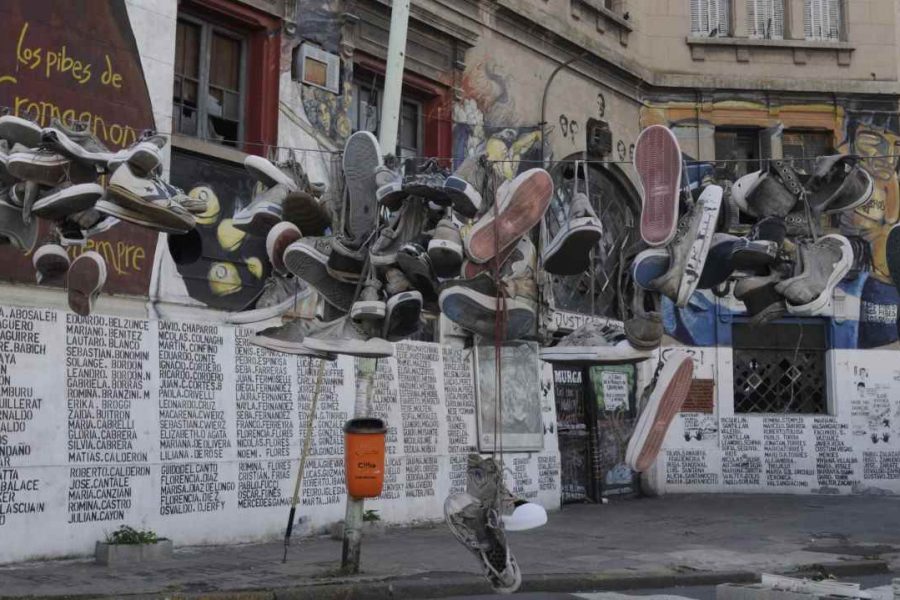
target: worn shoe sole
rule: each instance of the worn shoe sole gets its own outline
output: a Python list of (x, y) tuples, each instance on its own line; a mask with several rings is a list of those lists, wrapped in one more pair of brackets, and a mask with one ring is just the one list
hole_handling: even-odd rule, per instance
[(46, 128), (42, 130), (42, 142), (51, 146), (57, 150), (73, 159), (92, 166), (106, 166), (113, 157), (113, 154), (109, 152), (93, 152), (88, 150), (71, 139), (68, 135), (53, 128)]
[(34, 155), (30, 153), (17, 152), (8, 155), (7, 170), (11, 175), (23, 181), (34, 181), (42, 185), (53, 186), (65, 178), (71, 163), (69, 159), (60, 155), (42, 155), (37, 160)]
[(723, 190), (720, 186), (710, 185), (703, 192), (698, 201), (702, 207), (701, 221), (697, 231), (697, 235), (692, 244), (685, 264), (685, 268), (679, 285), (676, 303), (678, 307), (685, 307), (696, 289), (702, 275), (717, 223), (723, 196)]
[(454, 210), (465, 217), (474, 217), (480, 209), (482, 204), (482, 196), (471, 184), (464, 179), (456, 176), (450, 176), (445, 180), (444, 189), (452, 203)]
[(662, 276), (668, 271), (670, 262), (670, 256), (667, 250), (660, 248), (652, 248), (643, 251), (637, 255), (633, 262), (632, 271), (633, 278), (636, 284), (645, 290), (650, 291), (655, 291), (655, 289), (651, 284), (652, 281)]
[(351, 318), (358, 321), (367, 320), (384, 320), (386, 313), (386, 309), (385, 302), (380, 300), (370, 301), (358, 301), (353, 303), (350, 313)]
[(442, 207), (450, 206), (452, 203), (452, 199), (443, 186), (439, 187), (432, 186), (420, 183), (409, 183), (403, 184), (402, 189), (407, 195), (421, 197)]
[[(108, 193), (116, 199), (116, 204), (125, 208), (129, 212), (144, 215), (146, 221), (159, 224), (159, 226), (179, 232), (183, 232), (193, 228), (196, 223), (195, 218), (186, 211), (182, 214), (144, 199), (127, 188), (111, 183), (107, 188)], [(98, 204), (104, 201), (100, 200)]]
[(269, 161), (259, 156), (253, 155), (248, 155), (244, 161), (244, 167), (249, 172), (252, 177), (267, 187), (272, 187), (279, 183), (284, 185), (291, 191), (296, 191), (298, 185), (293, 179), (289, 177)]
[(277, 224), (270, 229), (266, 238), (266, 250), (268, 258), (275, 269), (280, 272), (286, 272), (286, 268), (284, 262), (284, 254), (288, 246), (295, 242), (302, 237), (301, 230), (293, 223), (285, 221)]
[(376, 195), (378, 202), (391, 211), (395, 211), (401, 208), (404, 200), (408, 197), (408, 193), (403, 190), (402, 182), (398, 181), (392, 181), (376, 189)]
[(373, 134), (367, 131), (359, 131), (349, 136), (342, 160), (348, 197), (345, 222), (346, 231), (354, 239), (361, 239), (367, 236), (377, 224), (377, 186), (375, 178), (376, 170), (382, 165), (381, 150), (377, 140)]
[[(498, 306), (496, 297), (483, 294), (464, 286), (450, 286), (439, 294), (439, 305), (442, 313), (463, 328), (488, 338), (495, 338), (495, 332)], [(535, 326), (536, 310), (533, 304), (513, 298), (505, 298), (506, 324), (505, 339), (510, 340), (520, 339), (533, 332)]]
[(102, 197), (105, 190), (98, 184), (84, 183), (70, 186), (38, 200), (32, 207), (32, 213), (42, 218), (53, 220), (61, 219), (72, 214), (93, 208), (98, 199)]
[(663, 368), (646, 407), (642, 411), (626, 451), (626, 464), (636, 472), (644, 472), (651, 468), (657, 458), (669, 427), (676, 414), (680, 411), (689, 391), (693, 377), (693, 360), (687, 357), (679, 360), (671, 358)]
[(67, 272), (70, 266), (70, 261), (67, 254), (64, 249), (54, 244), (46, 244), (37, 249), (33, 258), (33, 264), (36, 270), (36, 279), (38, 284), (43, 285), (56, 285), (64, 283)]
[(383, 339), (377, 338), (372, 338), (364, 341), (347, 339), (326, 339), (311, 337), (306, 337), (303, 343), (307, 348), (321, 352), (347, 355), (363, 358), (386, 358), (394, 355), (393, 344)]
[(191, 230), (194, 226), (195, 221), (191, 218), (184, 218), (172, 213), (162, 215), (162, 219), (139, 212), (131, 210), (120, 204), (102, 198), (94, 204), (95, 209), (104, 214), (138, 225), (166, 233), (183, 234)]
[(29, 148), (36, 148), (41, 144), (42, 138), (42, 130), (40, 126), (30, 120), (11, 115), (5, 115), (0, 118), (0, 138), (7, 140), (11, 149), (17, 142)]
[(437, 276), (445, 278), (459, 276), (463, 258), (463, 249), (461, 244), (448, 240), (441, 240), (433, 238), (428, 242), (428, 255), (431, 260), (433, 268)]
[(483, 216), (467, 234), (463, 241), (470, 260), (477, 263), (485, 263), (509, 246), (514, 244), (540, 222), (548, 207), (553, 193), (553, 183), (549, 174), (543, 169), (537, 168), (526, 171), (515, 178), (508, 189), (509, 199), (499, 207), (496, 219), (492, 211)]
[[(822, 314), (832, 299), (834, 289), (847, 274), (853, 263), (853, 253), (852, 246), (846, 238), (839, 235), (832, 234), (822, 237), (833, 237), (842, 242), (842, 256), (832, 271), (826, 283), (824, 290), (811, 302), (801, 305), (794, 305), (787, 301), (787, 310), (789, 314), (797, 316), (814, 316)], [(788, 288), (778, 290), (787, 297), (785, 292)]]
[(68, 304), (72, 311), (81, 316), (89, 316), (93, 309), (93, 304), (105, 283), (107, 276), (107, 269), (105, 261), (96, 252), (90, 251), (76, 258), (69, 268), (67, 276)]
[(327, 266), (328, 257), (320, 253), (311, 246), (298, 242), (289, 246), (284, 254), (284, 262), (287, 269), (298, 278), (304, 281), (321, 294), (324, 300), (337, 309), (345, 313), (351, 309), (355, 291), (355, 285), (336, 280), (328, 273)]
[(311, 294), (311, 287), (305, 287), (294, 295), (275, 305), (262, 308), (247, 310), (228, 314), (225, 319), (226, 322), (234, 324), (243, 324), (259, 322), (276, 317), (281, 316), (306, 298)]
[(649, 246), (658, 247), (668, 244), (676, 233), (678, 214), (678, 205), (682, 176), (682, 154), (676, 138), (669, 128), (659, 125), (646, 128), (640, 135), (635, 146), (634, 165), (643, 187), (643, 204), (640, 225), (641, 236)]
[(387, 300), (386, 307), (386, 313), (382, 336), (389, 341), (396, 341), (409, 336), (417, 332), (420, 326), (420, 318), (423, 301), (421, 293), (415, 290), (396, 294)]
[(602, 237), (603, 231), (599, 220), (593, 217), (584, 217), (571, 221), (564, 229), (557, 233), (553, 240), (544, 252), (543, 265), (546, 271), (553, 274), (566, 276), (579, 274), (590, 268), (590, 253)]
[(338, 357), (334, 354), (319, 352), (308, 348), (301, 342), (297, 342), (281, 340), (257, 334), (249, 339), (250, 344), (278, 352), (283, 353), (304, 356), (333, 361)]
[(745, 175), (739, 178), (732, 187), (731, 198), (738, 207), (740, 211), (752, 216), (755, 215), (748, 206), (747, 198), (758, 184), (762, 175), (762, 171), (757, 171)]

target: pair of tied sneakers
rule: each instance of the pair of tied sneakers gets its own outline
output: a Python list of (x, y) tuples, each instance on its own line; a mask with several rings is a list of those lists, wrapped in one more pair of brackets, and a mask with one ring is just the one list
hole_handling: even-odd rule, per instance
[[(536, 252), (533, 244), (526, 236), (519, 239), (499, 269), (499, 283), (493, 270), (483, 269), (470, 273), (471, 277), (448, 281), (442, 285), (438, 299), (441, 313), (464, 329), (487, 338), (495, 338), (500, 332), (506, 340), (520, 339), (535, 333), (537, 308), (537, 289), (534, 281), (536, 260)], [(484, 266), (476, 263), (468, 263), (473, 266)]]
[(578, 191), (578, 168), (577, 165), (574, 180), (575, 191), (563, 214), (563, 222), (542, 254), (542, 263), (547, 272), (557, 275), (575, 275), (583, 272), (589, 268), (591, 252), (600, 240), (603, 233), (602, 226), (592, 206), (587, 191), (587, 183), (584, 179), (585, 191)]
[(95, 205), (96, 210), (106, 215), (144, 227), (165, 233), (182, 234), (192, 230), (196, 224), (194, 213), (201, 213), (206, 210), (205, 203), (200, 203), (186, 195), (183, 191), (165, 182), (158, 174), (140, 174), (130, 162), (124, 162), (115, 169), (109, 179), (106, 193)]
[[(662, 328), (661, 321), (658, 317), (654, 319), (644, 319), (645, 327), (655, 330), (651, 333), (642, 332), (641, 338), (652, 338), (643, 346), (634, 344), (635, 337), (626, 334), (626, 325), (620, 322), (608, 320), (586, 323), (563, 338), (554, 346), (541, 349), (540, 357), (543, 361), (556, 364), (584, 365), (593, 364), (624, 364), (640, 362), (653, 357), (662, 337)], [(636, 322), (632, 327), (639, 327)]]
[(261, 190), (249, 205), (235, 213), (233, 220), (234, 227), (249, 234), (262, 237), (267, 235), (271, 229), (281, 222), (286, 221), (294, 224), (306, 235), (322, 235), (331, 224), (330, 217), (326, 208), (321, 201), (321, 197), (325, 190), (324, 184), (312, 184), (301, 166), (294, 160), (276, 164), (259, 156), (252, 155), (245, 158), (244, 166), (248, 173), (261, 185)]
[(501, 469), (493, 458), (484, 458), (474, 453), (469, 455), (467, 463), (467, 483), (465, 492), (450, 495), (444, 502), (444, 518), (453, 536), (477, 558), (493, 590), (503, 594), (515, 592), (521, 584), (521, 572), (509, 546), (505, 531), (523, 531), (539, 527), (547, 523), (547, 511), (540, 505), (515, 498), (505, 486)]
[(398, 341), (414, 334), (419, 330), (423, 301), (422, 293), (413, 288), (410, 282), (401, 270), (395, 267), (387, 270), (385, 274), (386, 283), (382, 284), (372, 271), (364, 283), (360, 296), (351, 308), (350, 317), (355, 320), (368, 322), (374, 328), (381, 327), (381, 337), (390, 341)]
[(399, 210), (405, 201), (412, 199), (434, 204), (441, 207), (449, 207), (462, 216), (468, 218), (475, 217), (481, 209), (483, 202), (481, 193), (490, 169), (485, 155), (474, 155), (466, 158), (453, 174), (448, 174), (433, 158), (420, 167), (411, 161), (407, 162), (405, 173), (400, 169), (396, 158), (392, 157), (383, 165), (378, 168), (376, 176), (376, 197), (381, 205), (392, 211)]

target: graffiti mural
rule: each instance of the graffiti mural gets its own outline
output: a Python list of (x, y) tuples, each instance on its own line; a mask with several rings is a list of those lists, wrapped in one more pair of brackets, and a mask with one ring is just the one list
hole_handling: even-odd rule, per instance
[[(14, 115), (32, 118), (42, 126), (49, 126), (54, 118), (66, 123), (81, 122), (113, 151), (135, 143), (143, 130), (154, 128), (154, 117), (137, 47), (128, 17), (124, 0), (96, 3), (36, 0), (31, 2), (5, 2), (0, 6), (0, 104)], [(107, 292), (146, 295), (151, 278), (157, 233), (121, 222), (107, 231), (90, 238), (84, 247), (69, 247), (70, 259), (87, 250), (97, 250), (105, 259), (108, 267)], [(0, 245), (0, 280), (35, 283), (31, 252), (36, 248), (19, 249), (9, 245)], [(34, 219), (36, 246), (49, 238), (52, 227), (48, 221)], [(60, 27), (59, 23), (79, 22), (79, 27)]]
[[(836, 312), (842, 312), (832, 322), (832, 347), (850, 349), (883, 347), (898, 342), (898, 307), (900, 296), (889, 275), (886, 260), (886, 240), (891, 227), (900, 221), (900, 180), (898, 176), (898, 154), (900, 150), (900, 124), (896, 114), (864, 106), (841, 107), (830, 104), (778, 104), (743, 99), (723, 98), (705, 104), (698, 110), (694, 102), (675, 98), (648, 105), (642, 110), (641, 125), (662, 124), (685, 132), (684, 137), (698, 152), (704, 148), (703, 159), (710, 159), (713, 149), (711, 137), (716, 128), (753, 128), (775, 136), (786, 130), (828, 132), (833, 146), (839, 153), (860, 155), (865, 159), (863, 165), (875, 178), (875, 190), (871, 199), (860, 207), (823, 224), (825, 228), (845, 235), (854, 243), (855, 264), (849, 275), (839, 286), (840, 299), (835, 301)], [(709, 292), (696, 293), (686, 308), (677, 310), (669, 301), (664, 303), (664, 321), (668, 334), (684, 344), (706, 346), (726, 343), (716, 331), (717, 316), (731, 311), (726, 304), (720, 302)], [(731, 185), (729, 169), (716, 167), (712, 177), (727, 188)]]

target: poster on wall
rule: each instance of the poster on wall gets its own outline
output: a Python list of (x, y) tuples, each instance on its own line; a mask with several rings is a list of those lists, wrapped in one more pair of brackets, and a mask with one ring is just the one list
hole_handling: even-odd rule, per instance
[[(541, 364), (539, 360), (537, 344), (532, 342), (511, 342), (503, 345), (500, 352), (501, 392), (502, 402), (497, 406), (495, 350), (493, 346), (478, 346), (475, 351), (476, 391), (478, 410), (479, 449), (483, 452), (499, 449), (501, 444), (504, 451), (540, 451), (543, 447), (543, 425), (541, 415), (541, 387), (540, 380)], [(501, 425), (497, 427), (498, 413)]]
[[(50, 126), (54, 119), (63, 123), (82, 122), (111, 152), (129, 146), (139, 138), (143, 130), (155, 128), (154, 118), (137, 47), (131, 28), (124, 0), (93, 3), (33, 0), (28, 2), (2, 2), (0, 7), (0, 105), (14, 115), (34, 120), (42, 127)], [(68, 247), (70, 259), (87, 250), (97, 250), (105, 259), (109, 270), (105, 291), (112, 293), (147, 295), (158, 234), (149, 230), (119, 222), (105, 232), (91, 237), (83, 247)], [(52, 224), (40, 219), (23, 220), (18, 222), (20, 245), (0, 245), (0, 280), (35, 283), (32, 255), (38, 244), (50, 236)], [(59, 23), (77, 23), (78, 27), (60, 27)], [(9, 224), (5, 219), (0, 228), (0, 236)]]

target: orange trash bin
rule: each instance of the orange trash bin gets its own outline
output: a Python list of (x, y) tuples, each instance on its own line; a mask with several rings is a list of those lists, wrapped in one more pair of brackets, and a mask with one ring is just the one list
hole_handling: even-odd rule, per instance
[(382, 419), (368, 418), (360, 418), (347, 421), (344, 427), (345, 437), (345, 479), (348, 495), (357, 498), (372, 498), (381, 495), (384, 477), (385, 443), (386, 427)]

